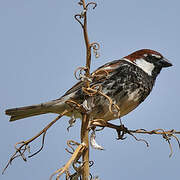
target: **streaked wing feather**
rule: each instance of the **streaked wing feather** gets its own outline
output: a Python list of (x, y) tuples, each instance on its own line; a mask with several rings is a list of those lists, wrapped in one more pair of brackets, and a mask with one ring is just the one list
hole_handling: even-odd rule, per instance
[[(107, 77), (108, 79), (108, 74), (109, 74), (115, 70), (116, 68), (120, 68), (119, 67), (122, 62), (121, 60), (113, 60), (115, 61), (110, 61), (112, 62), (107, 63), (95, 70), (92, 74), (94, 77), (92, 83), (90, 83), (90, 85), (94, 85), (95, 84), (100, 82), (98, 81), (104, 81)], [(84, 84), (84, 82), (80, 81), (77, 83), (65, 93), (62, 97), (63, 97), (72, 93), (82, 88)]]
[(83, 81), (80, 81), (77, 83), (65, 93), (62, 97), (63, 97), (76, 91), (80, 89), (80, 87), (81, 89), (84, 83)]

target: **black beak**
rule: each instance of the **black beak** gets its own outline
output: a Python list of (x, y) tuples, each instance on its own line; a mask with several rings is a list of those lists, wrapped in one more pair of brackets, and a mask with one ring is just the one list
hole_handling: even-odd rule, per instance
[(172, 66), (172, 63), (165, 58), (163, 58), (159, 61), (162, 67), (168, 67)]

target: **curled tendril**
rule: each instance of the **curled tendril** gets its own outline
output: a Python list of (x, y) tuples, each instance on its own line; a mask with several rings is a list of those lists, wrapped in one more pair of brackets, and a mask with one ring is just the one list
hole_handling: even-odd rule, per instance
[(77, 167), (76, 164), (78, 164), (76, 163), (81, 164), (81, 162), (73, 162), (72, 165), (75, 171), (76, 172), (71, 175), (70, 176), (70, 180), (76, 180), (77, 179), (78, 180), (81, 174), (82, 167), (81, 166)]
[(166, 134), (164, 130), (163, 129), (159, 129), (156, 131), (161, 131), (163, 133), (162, 136), (168, 143), (169, 144), (170, 152), (169, 157), (171, 157), (173, 153), (173, 149), (171, 143), (170, 139), (171, 140), (170, 136), (171, 138), (172, 134), (170, 133), (171, 134)]
[(84, 27), (84, 26), (82, 22), (81, 23), (82, 15), (81, 14), (78, 14), (74, 15), (74, 17), (79, 23), (82, 27), (83, 29)]
[(94, 165), (94, 161), (90, 160), (92, 161), (89, 161), (89, 167), (92, 167)]
[(73, 113), (72, 116), (68, 122), (69, 122), (69, 126), (68, 126), (67, 130), (69, 133), (70, 128), (73, 127), (76, 121), (76, 119)]
[(93, 127), (94, 129), (94, 126), (101, 126), (102, 128), (106, 127), (106, 121), (103, 119), (93, 119), (90, 123), (89, 128), (93, 129), (91, 128)]
[(95, 84), (97, 85), (93, 85), (91, 88), (97, 91), (102, 91), (102, 85), (100, 84)]
[(82, 87), (83, 92), (89, 95), (90, 96), (94, 96), (97, 92), (97, 90), (95, 90), (89, 87), (88, 88)]
[(109, 102), (109, 111), (113, 114), (119, 118), (120, 118), (121, 113), (120, 110), (119, 106), (115, 103), (113, 101), (110, 97), (100, 91), (98, 91), (98, 93), (106, 98)]
[(93, 96), (99, 92), (97, 91), (101, 91), (102, 90), (102, 86), (99, 84), (95, 85), (94, 85), (91, 87), (85, 88), (87, 87), (82, 87), (82, 90), (87, 94), (90, 96)]
[(99, 50), (100, 48), (100, 47), (99, 43), (95, 42), (94, 42), (89, 45), (95, 50)]
[(86, 9), (87, 9), (89, 5), (93, 5), (93, 9), (95, 9), (97, 7), (97, 3), (93, 2), (89, 2), (88, 4), (87, 2)]
[(70, 106), (70, 107), (78, 110), (79, 108), (80, 110), (81, 105), (76, 102), (72, 100), (68, 100), (64, 102), (66, 103), (66, 104)]
[(83, 105), (81, 105), (74, 101), (69, 99), (69, 101), (68, 99), (65, 103), (71, 107), (73, 111), (73, 109), (74, 109), (82, 113), (86, 113), (87, 112), (85, 108), (84, 109)]
[(82, 90), (87, 94), (90, 96), (93, 96), (98, 93), (99, 94), (105, 97), (109, 102), (109, 111), (113, 114), (119, 118), (120, 118), (121, 113), (120, 110), (119, 106), (115, 103), (114, 103), (112, 99), (101, 91), (102, 89), (101, 85), (97, 84), (99, 85), (94, 85), (91, 87), (89, 87), (85, 88), (87, 87), (82, 87)]
[(73, 147), (74, 146), (76, 146), (81, 145), (79, 143), (72, 140), (68, 140), (67, 142), (67, 146), (73, 151), (68, 150), (67, 148), (65, 149), (68, 153), (73, 154), (74, 150), (75, 151)]
[[(97, 77), (101, 76), (99, 77), (103, 76), (104, 78), (104, 74), (105, 72), (105, 76), (106, 78), (109, 74), (109, 72), (107, 70), (103, 69), (98, 69), (100, 70), (96, 70), (92, 75), (93, 77)], [(102, 75), (102, 73), (103, 73), (103, 74)]]
[(77, 3), (81, 6), (83, 6), (84, 9), (87, 9), (89, 5), (93, 5), (93, 9), (95, 9), (97, 7), (97, 3), (93, 2), (86, 3), (88, 4), (85, 6), (84, 5), (82, 0), (81, 0)]
[(81, 6), (83, 5), (83, 4), (82, 0), (81, 0), (77, 3)]
[(93, 48), (93, 52), (96, 58), (99, 58), (100, 54), (98, 52), (99, 48), (100, 50), (100, 45), (96, 42), (94, 42), (90, 44), (90, 47)]
[(129, 134), (137, 141), (141, 141), (145, 143), (147, 147), (149, 147), (149, 143), (144, 139), (139, 138), (141, 139), (139, 139), (133, 134), (129, 132), (127, 133)]
[(173, 134), (172, 135), (176, 140), (178, 144), (180, 150), (180, 142), (178, 138), (178, 137)]
[[(75, 70), (74, 75), (77, 80), (85, 81), (86, 80), (90, 82), (92, 81), (91, 78), (90, 78), (85, 75), (89, 70), (87, 67), (79, 67)], [(79, 74), (77, 76), (77, 74), (79, 70)]]
[(128, 130), (132, 133), (137, 133), (148, 134), (152, 135), (150, 134), (156, 134), (160, 135), (167, 141), (169, 145), (170, 151), (169, 157), (171, 157), (173, 153), (173, 151), (171, 141), (171, 137), (173, 137), (177, 142), (179, 146), (180, 149), (180, 142), (178, 138), (175, 134), (180, 134), (180, 132), (178, 132), (174, 130), (164, 131), (166, 130), (161, 129), (157, 129), (149, 131), (148, 131), (144, 129), (138, 129), (136, 130)]

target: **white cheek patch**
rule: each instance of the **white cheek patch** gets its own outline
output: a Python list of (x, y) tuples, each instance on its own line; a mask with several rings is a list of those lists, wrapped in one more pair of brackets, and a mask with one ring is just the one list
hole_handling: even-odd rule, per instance
[(152, 76), (152, 72), (154, 68), (155, 67), (153, 63), (148, 62), (145, 60), (141, 58), (142, 59), (136, 59), (135, 61), (136, 65), (149, 75)]

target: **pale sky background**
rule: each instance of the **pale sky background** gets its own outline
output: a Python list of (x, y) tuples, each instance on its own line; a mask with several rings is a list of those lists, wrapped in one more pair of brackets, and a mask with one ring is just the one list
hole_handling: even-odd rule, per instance
[[(83, 66), (85, 62), (85, 50), (81, 27), (73, 18), (74, 14), (79, 12), (80, 8), (77, 4), (78, 0), (0, 0), (0, 80), (1, 84), (0, 89), (0, 108), (1, 118), (0, 135), (1, 139), (0, 158), (1, 169), (5, 166), (11, 154), (14, 153), (14, 143), (25, 140), (33, 136), (49, 123), (57, 115), (45, 115), (26, 119), (18, 121), (12, 123), (8, 122), (9, 118), (4, 113), (5, 109), (14, 107), (34, 104), (58, 98), (66, 92), (76, 81), (73, 75), (74, 70), (79, 66)], [(150, 130), (158, 128), (180, 130), (180, 120), (179, 116), (180, 106), (180, 73), (179, 69), (180, 65), (180, 1), (176, 0), (170, 1), (166, 0), (128, 0), (124, 1), (116, 0), (97, 0), (98, 6), (95, 10), (89, 11), (88, 18), (88, 23), (89, 35), (91, 42), (96, 41), (100, 43), (100, 58), (92, 60), (92, 70), (105, 63), (112, 60), (118, 59), (136, 50), (143, 48), (150, 48), (159, 51), (174, 64), (174, 66), (163, 70), (158, 78), (152, 93), (138, 108), (128, 115), (123, 118), (123, 121), (128, 128), (133, 129), (144, 128)], [(128, 180), (133, 179), (143, 180), (160, 179), (166, 180), (173, 179), (179, 179), (180, 163), (180, 151), (175, 140), (172, 141), (174, 155), (170, 158), (168, 157), (170, 152), (168, 144), (159, 136), (148, 136), (138, 135), (137, 137), (146, 139), (151, 145), (148, 149), (143, 142), (136, 142), (130, 135), (125, 141), (116, 141), (116, 132), (110, 129), (106, 129), (97, 133), (97, 140), (105, 149), (106, 151), (90, 150), (90, 157), (95, 163), (91, 170), (93, 176), (98, 175), (101, 180), (120, 179), (124, 179)], [(50, 175), (56, 170), (65, 164), (70, 156), (65, 150), (67, 140), (72, 139), (79, 142), (79, 137), (80, 119), (68, 133), (66, 129), (68, 125), (68, 118), (63, 118), (50, 128), (46, 136), (45, 142), (45, 146), (42, 152), (25, 162), (20, 159), (16, 159), (0, 179), (7, 180), (13, 179), (22, 180), (48, 180)], [(40, 139), (31, 145), (33, 153), (40, 147)]]

